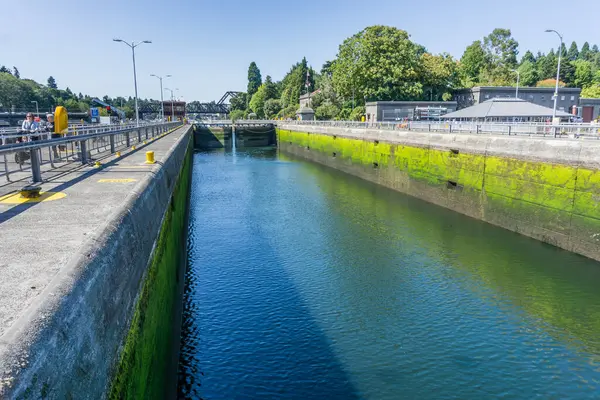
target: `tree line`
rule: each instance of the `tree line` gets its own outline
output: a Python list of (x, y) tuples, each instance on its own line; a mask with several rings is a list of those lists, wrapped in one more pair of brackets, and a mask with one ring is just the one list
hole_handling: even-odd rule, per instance
[[(30, 79), (21, 78), (18, 67), (9, 68), (0, 65), (0, 109), (8, 111), (12, 108), (34, 110), (33, 102), (37, 102), (40, 113), (51, 111), (57, 106), (64, 106), (69, 112), (89, 112), (94, 97), (80, 93), (76, 94), (68, 87), (59, 90), (55, 77), (50, 76), (45, 85)], [(128, 118), (134, 118), (134, 99), (121, 97), (112, 98), (106, 95), (98, 98), (105, 102), (123, 110)], [(151, 99), (147, 100), (138, 99), (140, 108), (146, 102), (155, 102)], [(100, 115), (106, 116), (107, 112), (104, 108), (100, 108)]]
[(582, 97), (600, 98), (600, 52), (597, 45), (584, 44), (580, 49), (574, 41), (568, 49), (563, 44), (561, 49), (552, 49), (547, 53), (527, 51), (519, 60), (519, 45), (509, 29), (496, 28), (487, 36), (474, 42), (466, 48), (461, 58), (457, 60), (447, 53), (433, 54), (423, 46), (410, 40), (410, 35), (405, 31), (390, 26), (370, 26), (348, 38), (340, 45), (335, 60), (327, 61), (318, 72), (310, 67), (305, 58), (293, 65), (281, 81), (274, 82), (269, 75), (262, 80), (261, 72), (255, 62), (251, 63), (248, 70), (248, 84), (246, 92), (231, 101), (232, 119), (245, 118), (254, 114), (259, 118), (293, 118), (299, 107), (299, 96), (311, 91), (311, 104), (317, 119), (360, 119), (364, 112), (364, 107), (367, 101), (410, 100), (450, 100), (455, 89), (479, 86), (516, 86), (518, 70), (522, 86), (554, 87), (555, 83), (559, 51), (561, 56), (561, 71), (559, 84), (564, 87), (582, 87)]

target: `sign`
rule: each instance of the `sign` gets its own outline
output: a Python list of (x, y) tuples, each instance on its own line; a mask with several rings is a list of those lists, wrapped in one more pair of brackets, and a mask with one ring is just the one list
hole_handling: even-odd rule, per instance
[(96, 118), (99, 117), (99, 109), (97, 108), (90, 108), (90, 114), (92, 118)]

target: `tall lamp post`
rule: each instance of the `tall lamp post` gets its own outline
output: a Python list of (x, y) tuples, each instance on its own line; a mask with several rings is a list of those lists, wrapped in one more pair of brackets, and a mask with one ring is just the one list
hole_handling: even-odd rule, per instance
[(171, 75), (165, 75), (164, 77), (155, 75), (156, 74), (153, 74), (149, 75), (158, 78), (160, 82), (161, 94), (161, 114), (162, 112), (161, 118), (163, 122), (165, 117), (164, 112), (164, 106), (163, 93), (163, 89), (162, 82), (163, 78), (167, 78), (173, 76)]
[(133, 67), (134, 78), (135, 100), (135, 109), (136, 123), (136, 127), (139, 127), (139, 119), (138, 104), (137, 81), (136, 75), (135, 52), (135, 48), (140, 45), (145, 43), (149, 44), (153, 42), (146, 40), (139, 42), (133, 42), (129, 43), (121, 39), (113, 39), (113, 41), (123, 43), (130, 47), (132, 51)]
[(519, 71), (515, 69), (516, 70), (511, 70), (517, 74), (517, 79), (516, 92), (515, 97), (518, 98), (519, 89), (520, 79), (520, 73)]
[(561, 57), (563, 42), (563, 38), (561, 34), (555, 30), (553, 30), (549, 29), (544, 32), (550, 33), (553, 32), (557, 34), (557, 35), (560, 39), (560, 44), (558, 50), (558, 60), (557, 73), (555, 91), (554, 96), (553, 119), (552, 118), (553, 123), (553, 125), (556, 117), (558, 94), (558, 92), (560, 75)]

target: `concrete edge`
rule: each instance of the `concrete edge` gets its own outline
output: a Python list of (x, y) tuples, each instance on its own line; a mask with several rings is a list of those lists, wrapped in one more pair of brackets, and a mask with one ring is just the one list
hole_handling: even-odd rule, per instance
[[(17, 383), (13, 388), (13, 383), (18, 377), (18, 373), (29, 366), (28, 362), (32, 355), (28, 352), (36, 343), (45, 329), (51, 324), (50, 317), (54, 315), (83, 277), (90, 273), (88, 269), (100, 252), (118, 232), (122, 221), (129, 216), (142, 195), (149, 189), (158, 173), (165, 167), (158, 163), (143, 179), (138, 182), (133, 190), (126, 199), (123, 206), (112, 213), (101, 226), (96, 229), (82, 245), (76, 255), (61, 269), (17, 320), (8, 328), (0, 338), (0, 361), (2, 361), (0, 372), (0, 399), (5, 390), (12, 391), (23, 383)], [(186, 129), (187, 133), (181, 136), (168, 150), (162, 160), (167, 160), (177, 151), (184, 141), (190, 141), (191, 125), (178, 128)], [(88, 283), (96, 279), (100, 271), (93, 271), (87, 278)], [(158, 230), (154, 235), (152, 251), (154, 250), (158, 234)], [(171, 193), (175, 182), (171, 182)], [(166, 135), (163, 140), (171, 136)], [(165, 217), (163, 213), (161, 220)]]

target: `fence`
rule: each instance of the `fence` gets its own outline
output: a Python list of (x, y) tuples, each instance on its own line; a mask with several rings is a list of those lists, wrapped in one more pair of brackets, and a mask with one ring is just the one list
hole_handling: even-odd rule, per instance
[(562, 124), (558, 125), (540, 124), (485, 123), (467, 122), (417, 122), (413, 121), (403, 122), (371, 122), (345, 121), (293, 121), (273, 121), (271, 122), (298, 125), (319, 126), (364, 129), (396, 130), (407, 131), (453, 133), (487, 134), (536, 136), (582, 138), (600, 139), (600, 124)]
[[(29, 134), (5, 133), (0, 135), (2, 146), (0, 146), (0, 177), (5, 177), (7, 182), (18, 180), (31, 176), (33, 182), (42, 182), (42, 173), (53, 170), (64, 165), (75, 162), (86, 164), (92, 161), (96, 157), (108, 155), (155, 137), (179, 125), (179, 121), (160, 124), (150, 124), (138, 127), (131, 125), (112, 125), (78, 126), (70, 127), (68, 131), (63, 137), (52, 139), (50, 133), (45, 132)], [(34, 140), (16, 143), (16, 139), (27, 135)]]

